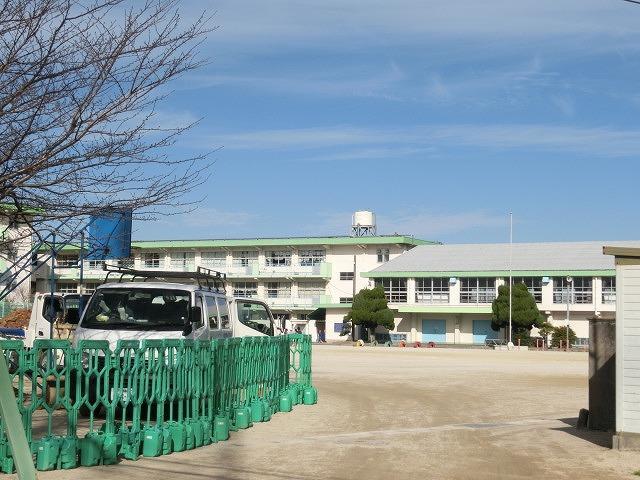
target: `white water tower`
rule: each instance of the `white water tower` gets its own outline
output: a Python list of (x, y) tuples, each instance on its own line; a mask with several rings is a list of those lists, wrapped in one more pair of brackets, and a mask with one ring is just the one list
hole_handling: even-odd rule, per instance
[(375, 214), (370, 211), (356, 211), (352, 217), (352, 226), (351, 235), (356, 237), (369, 236), (376, 236), (376, 221)]

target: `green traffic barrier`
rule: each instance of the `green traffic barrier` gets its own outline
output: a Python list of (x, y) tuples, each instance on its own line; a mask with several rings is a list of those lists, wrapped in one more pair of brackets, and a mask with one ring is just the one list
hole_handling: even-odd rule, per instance
[[(293, 334), (288, 336), (234, 338), (208, 341), (168, 340), (120, 341), (112, 352), (105, 341), (82, 340), (75, 349), (65, 340), (38, 340), (30, 350), (18, 341), (0, 341), (25, 433), (38, 470), (70, 469), (79, 466), (110, 465), (122, 458), (134, 460), (140, 456), (153, 457), (200, 447), (228, 439), (230, 431), (247, 428), (258, 422), (269, 421), (275, 411), (288, 412), (297, 404), (315, 404), (317, 393), (311, 383), (311, 342), (309, 336)], [(15, 470), (4, 422), (0, 418), (0, 470), (9, 474)], [(45, 426), (42, 438), (34, 438), (33, 419)], [(66, 428), (66, 435), (60, 435), (60, 425)]]

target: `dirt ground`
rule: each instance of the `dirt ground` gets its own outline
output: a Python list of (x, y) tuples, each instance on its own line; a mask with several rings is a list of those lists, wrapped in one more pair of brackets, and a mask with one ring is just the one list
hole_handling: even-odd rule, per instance
[(570, 478), (608, 480), (636, 477), (631, 472), (640, 469), (640, 453), (611, 451), (608, 434), (578, 432), (574, 426), (579, 409), (587, 406), (587, 354), (556, 352), (498, 352), (486, 350), (363, 348), (323, 345), (313, 347), (314, 382), (319, 390), (319, 404), (314, 406), (298, 406), (291, 414), (278, 414), (270, 421), (233, 434), (229, 441), (190, 451), (157, 458), (123, 462), (113, 466), (39, 473), (39, 478), (46, 480), (69, 478), (91, 479), (194, 478), (245, 479), (384, 479), (395, 478), (474, 479)]

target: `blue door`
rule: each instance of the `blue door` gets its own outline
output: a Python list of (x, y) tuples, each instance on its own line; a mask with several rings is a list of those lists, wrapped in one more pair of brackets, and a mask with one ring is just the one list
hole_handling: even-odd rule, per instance
[(486, 339), (499, 339), (499, 332), (495, 331), (491, 328), (491, 320), (473, 320), (473, 344), (484, 344)]
[(422, 341), (426, 343), (427, 342), (446, 343), (446, 320), (422, 320)]

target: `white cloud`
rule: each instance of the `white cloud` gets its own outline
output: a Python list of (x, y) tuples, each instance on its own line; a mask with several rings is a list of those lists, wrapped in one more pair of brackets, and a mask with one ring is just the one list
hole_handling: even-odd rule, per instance
[[(216, 0), (207, 7), (216, 12), (215, 21), (221, 28), (211, 36), (213, 45), (222, 44), (239, 49), (248, 44), (255, 48), (295, 49), (303, 45), (340, 45), (347, 49), (353, 49), (364, 43), (385, 45), (400, 44), (414, 38), (453, 37), (473, 40), (479, 38), (526, 42), (532, 39), (594, 35), (606, 36), (614, 40), (637, 32), (638, 11), (636, 6), (619, 2), (604, 2), (600, 0), (521, 0), (515, 1), (493, 0), (454, 0), (446, 1), (398, 0), (394, 2), (371, 0), (366, 3), (358, 0), (328, 0), (321, 2), (301, 2), (293, 0), (246, 1)], [(181, 6), (181, 13), (188, 18), (195, 16), (202, 8), (208, 8), (200, 2), (191, 2)]]
[(248, 88), (263, 91), (292, 94), (311, 94), (325, 96), (369, 97), (396, 100), (402, 98), (393, 92), (406, 77), (405, 73), (392, 61), (387, 67), (375, 72), (367, 72), (371, 67), (362, 68), (355, 71), (351, 69), (345, 69), (326, 71), (313, 70), (303, 74), (297, 73), (288, 74), (281, 72), (272, 74), (266, 73), (262, 75), (244, 74), (211, 74), (195, 73), (188, 76), (181, 83), (183, 89), (202, 88), (224, 85), (231, 85), (238, 88)]
[[(370, 148), (383, 146), (388, 149), (398, 147), (411, 149), (462, 146), (502, 150), (533, 149), (544, 151), (585, 154), (603, 157), (634, 157), (640, 155), (640, 131), (631, 129), (622, 130), (609, 127), (588, 127), (534, 124), (486, 125), (461, 124), (457, 125), (423, 125), (402, 128), (398, 127), (383, 129), (342, 126), (290, 129), (280, 129), (218, 134), (199, 140), (208, 145), (222, 145), (228, 150), (261, 150), (294, 151), (336, 148), (344, 149), (348, 147)], [(318, 159), (318, 154), (306, 157)]]

